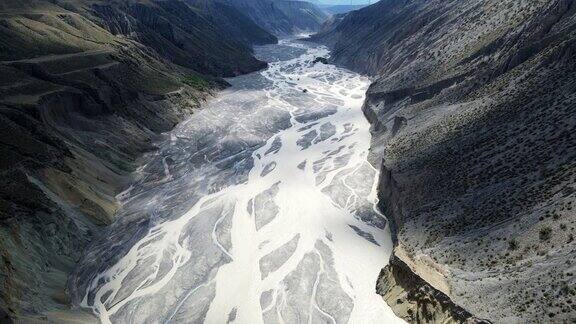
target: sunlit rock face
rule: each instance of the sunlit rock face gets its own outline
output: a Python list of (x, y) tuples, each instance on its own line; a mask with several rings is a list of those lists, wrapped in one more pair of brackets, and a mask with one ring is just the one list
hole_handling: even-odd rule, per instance
[(369, 126), (360, 109), (369, 80), (354, 73), (328, 65), (311, 63), (316, 57), (329, 55), (325, 48), (293, 41), (283, 41), (278, 45), (263, 46), (256, 51), (260, 59), (271, 62), (268, 70), (228, 80), (234, 85), (156, 144), (161, 147), (137, 173), (138, 181), (121, 195), (122, 205), (116, 222), (88, 250), (69, 285), (76, 303), (95, 312), (104, 323), (182, 322), (235, 323), (350, 323), (393, 322), (398, 320), (375, 292), (375, 282), (391, 251), (391, 244), (386, 222), (375, 210), (377, 171), (367, 161), (370, 139)]

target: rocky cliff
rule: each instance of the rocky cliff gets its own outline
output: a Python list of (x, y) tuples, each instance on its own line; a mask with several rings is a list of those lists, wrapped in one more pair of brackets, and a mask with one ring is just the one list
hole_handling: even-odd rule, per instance
[(155, 149), (154, 140), (191, 114), (213, 90), (226, 86), (220, 76), (232, 76), (263, 68), (267, 64), (252, 57), (251, 45), (276, 42), (276, 38), (234, 8), (216, 3), (206, 6), (178, 0), (155, 1), (77, 0), (55, 1), (9, 0), (0, 2), (0, 307), (0, 322), (90, 322), (96, 320), (92, 315), (71, 309), (66, 283), (85, 246), (107, 225), (113, 222), (122, 192), (131, 183), (133, 172), (141, 165), (144, 154)]
[(374, 76), (364, 108), (366, 115), (373, 124), (373, 163), (381, 167), (380, 206), (390, 219), (396, 248), (390, 264), (381, 274), (377, 289), (398, 315), (412, 322), (476, 321), (480, 318), (499, 323), (524, 322), (568, 322), (576, 316), (575, 296), (576, 216), (575, 207), (576, 143), (576, 4), (571, 0), (529, 1), (503, 0), (428, 1), (420, 0), (383, 0), (376, 4), (348, 14), (313, 38), (332, 47), (334, 62)]

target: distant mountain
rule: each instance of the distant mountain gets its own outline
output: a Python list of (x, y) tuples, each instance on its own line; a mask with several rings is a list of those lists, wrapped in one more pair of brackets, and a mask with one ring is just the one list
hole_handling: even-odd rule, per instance
[(293, 30), (293, 25), (285, 14), (277, 7), (273, 1), (269, 0), (222, 0), (236, 8), (241, 12), (252, 19), (254, 22), (262, 28), (276, 35), (282, 35), (291, 34)]
[(313, 4), (303, 1), (267, 0), (222, 0), (236, 8), (250, 18), (257, 24), (264, 29), (276, 35), (290, 35), (304, 30), (315, 31), (319, 29), (322, 24), (329, 16)]
[(366, 6), (367, 5), (320, 5), (319, 7), (324, 11), (330, 14), (341, 14), (348, 13), (348, 12), (360, 9)]

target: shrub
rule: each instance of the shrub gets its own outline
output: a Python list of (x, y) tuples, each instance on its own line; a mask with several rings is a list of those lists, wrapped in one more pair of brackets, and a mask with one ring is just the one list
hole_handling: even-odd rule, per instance
[(515, 251), (516, 250), (519, 248), (519, 244), (516, 239), (512, 239), (507, 243), (509, 244), (508, 246), (509, 250)]
[(181, 81), (185, 84), (198, 90), (204, 90), (209, 87), (207, 86), (209, 85), (207, 81), (200, 77), (200, 76), (192, 74), (189, 74), (184, 77)]
[(548, 226), (544, 226), (546, 227), (541, 228), (539, 234), (540, 240), (543, 241), (549, 241), (551, 237), (552, 231), (552, 229)]

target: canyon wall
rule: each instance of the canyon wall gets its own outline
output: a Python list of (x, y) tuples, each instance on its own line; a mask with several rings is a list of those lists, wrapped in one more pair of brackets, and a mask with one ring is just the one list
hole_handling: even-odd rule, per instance
[(382, 272), (377, 290), (397, 314), (410, 322), (564, 322), (576, 317), (575, 295), (576, 217), (575, 207), (576, 197), (576, 47), (576, 4), (571, 0), (531, 1), (497, 1), (383, 0), (376, 4), (348, 14), (326, 26), (313, 39), (333, 48), (332, 61), (375, 77), (363, 109), (373, 126), (372, 162), (382, 170), (379, 188), (380, 207), (390, 220), (395, 246), (391, 262)]

